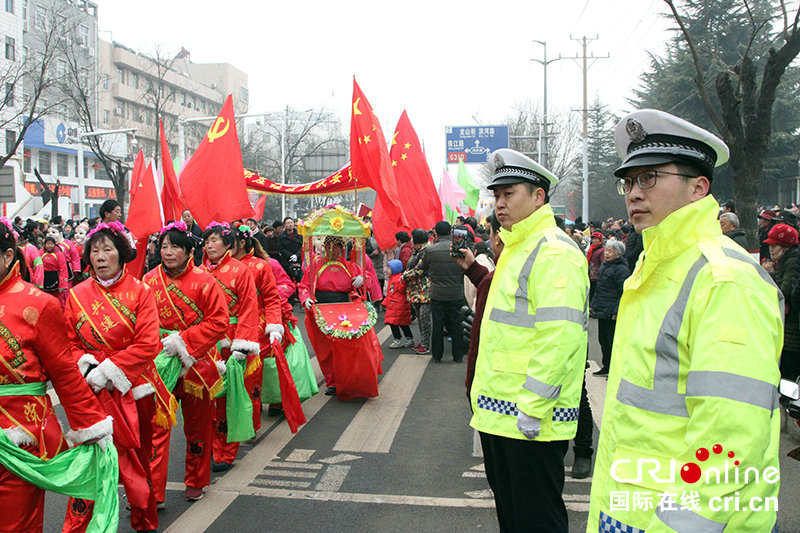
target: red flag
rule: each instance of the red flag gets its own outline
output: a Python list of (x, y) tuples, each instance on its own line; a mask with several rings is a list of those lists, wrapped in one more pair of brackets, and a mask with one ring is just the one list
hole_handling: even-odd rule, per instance
[(255, 219), (259, 220), (263, 219), (265, 206), (266, 206), (266, 201), (267, 195), (263, 193), (257, 201), (254, 208), (255, 214)]
[(214, 123), (181, 173), (180, 188), (184, 201), (200, 227), (205, 229), (211, 221), (227, 221), (250, 218), (254, 216), (243, 177), (244, 172), (240, 147), (235, 122), (231, 95), (229, 95)]
[(162, 121), (159, 119), (161, 146), (161, 162), (163, 177), (163, 186), (161, 194), (161, 198), (164, 216), (165, 221), (179, 221), (185, 208), (181, 198), (176, 175), (166, 139)]
[(350, 146), (352, 172), (360, 185), (367, 185), (376, 191), (378, 198), (384, 205), (383, 217), (387, 222), (381, 225), (382, 231), (376, 231), (375, 236), (381, 249), (388, 249), (395, 245), (394, 233), (398, 230), (385, 231), (386, 227), (397, 228), (408, 227), (399, 197), (385, 139), (379, 122), (367, 100), (354, 78)]
[(440, 220), (442, 211), (441, 202), (421, 145), (408, 117), (407, 112), (403, 111), (396, 127), (392, 142), (390, 155), (396, 181), (400, 203), (403, 207), (408, 224), (404, 227), (393, 226), (385, 214), (384, 204), (380, 197), (376, 200), (372, 218), (375, 234), (388, 233), (392, 235), (401, 230), (409, 232), (415, 228), (429, 230)]
[(141, 240), (153, 233), (158, 232), (162, 225), (161, 211), (159, 207), (158, 195), (156, 190), (151, 161), (141, 175), (136, 194), (129, 207), (126, 221), (126, 225), (136, 239)]
[(144, 170), (144, 161), (143, 150), (141, 149), (138, 153), (132, 170), (129, 196), (132, 203), (135, 195), (138, 191), (141, 180), (141, 175)]

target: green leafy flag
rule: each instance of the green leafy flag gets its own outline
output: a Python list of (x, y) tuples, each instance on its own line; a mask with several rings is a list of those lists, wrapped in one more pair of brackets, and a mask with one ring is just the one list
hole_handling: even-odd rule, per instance
[(474, 183), (469, 173), (463, 160), (459, 160), (458, 174), (457, 179), (459, 185), (463, 188), (466, 193), (466, 198), (462, 201), (465, 205), (473, 209), (476, 209), (478, 204), (480, 190)]

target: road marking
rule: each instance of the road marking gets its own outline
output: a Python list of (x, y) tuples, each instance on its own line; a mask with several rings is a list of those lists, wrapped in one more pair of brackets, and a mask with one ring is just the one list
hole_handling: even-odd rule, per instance
[(299, 449), (295, 449), (286, 457), (285, 461), (290, 462), (308, 462), (308, 461), (315, 451), (316, 450)]
[(478, 457), (482, 458), (483, 456), (482, 447), (480, 439), (479, 432), (473, 428), (473, 448), (472, 457)]
[[(240, 493), (237, 488), (246, 486), (253, 482), (263, 470), (294, 437), (289, 428), (284, 419), (270, 434), (268, 438), (262, 440), (227, 473), (216, 481), (207, 491), (207, 496), (195, 503), (175, 520), (163, 533), (182, 533), (188, 531), (200, 533), (206, 530), (230, 505)], [(306, 418), (309, 422), (332, 397), (318, 394), (302, 403)], [(305, 425), (298, 431), (303, 431)]]
[(489, 498), (493, 498), (493, 493), (489, 488), (484, 490), (470, 491), (463, 493), (472, 498), (480, 498), (484, 499)]
[(317, 472), (303, 471), (297, 471), (285, 469), (272, 469), (266, 468), (258, 475), (261, 476), (292, 477), (313, 479), (317, 477)]
[(594, 376), (592, 373), (599, 370), (599, 364), (590, 359), (589, 363), (590, 367), (587, 371), (586, 384), (588, 396), (592, 410), (592, 417), (597, 427), (601, 428), (602, 415), (608, 380), (603, 376)]
[(284, 463), (275, 461), (271, 461), (265, 465), (265, 468), (269, 468), (306, 469), (319, 470), (323, 468), (323, 465), (318, 463)]
[(274, 479), (256, 479), (253, 484), (258, 486), (275, 487), (294, 488), (303, 489), (308, 488), (312, 485), (310, 481), (294, 481)]
[(332, 492), (338, 491), (345, 479), (350, 469), (350, 465), (330, 465), (323, 473), (322, 477), (315, 487), (315, 490), (325, 492), (329, 491)]
[(384, 328), (376, 334), (380, 345), (381, 344), (382, 344), (387, 340), (391, 333), (391, 330), (389, 326), (384, 326)]
[(333, 451), (342, 451), (376, 453), (388, 453), (400, 424), (428, 364), (429, 357), (423, 356), (400, 354), (381, 382), (381, 392), (379, 397), (368, 400), (360, 409), (334, 446)]
[(331, 464), (331, 465), (340, 463), (362, 458), (359, 456), (343, 453), (331, 457), (319, 460), (322, 463)]
[(54, 407), (60, 404), (60, 400), (58, 396), (53, 388), (51, 388), (47, 390), (47, 394), (50, 396), (53, 407)]
[(469, 478), (486, 478), (486, 476), (485, 472), (477, 472), (467, 471), (462, 473), (462, 477)]

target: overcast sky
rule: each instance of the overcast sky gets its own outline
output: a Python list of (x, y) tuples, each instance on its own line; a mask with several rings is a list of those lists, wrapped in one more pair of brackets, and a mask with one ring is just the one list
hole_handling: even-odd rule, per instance
[[(589, 71), (589, 103), (597, 95), (616, 112), (629, 110), (626, 101), (648, 63), (648, 52), (662, 54), (671, 24), (662, 15), (666, 7), (662, 0), (459, 1), (415, 0), (385, 1), (276, 1), (140, 0), (133, 2), (98, 0), (100, 38), (118, 42), (146, 53), (158, 47), (171, 54), (185, 46), (195, 63), (229, 62), (249, 75), (250, 112), (281, 110), (286, 105), (299, 110), (324, 105), (339, 115), (348, 134), (354, 74), (378, 116), (388, 139), (404, 108), (425, 145), (432, 172), (438, 178), (445, 163), (445, 127), (497, 123), (509, 114), (516, 103), (542, 100), (542, 67), (530, 58), (542, 59), (542, 47), (531, 40), (546, 41), (548, 58), (581, 54), (580, 44), (569, 37), (597, 36), (587, 49), (596, 56), (610, 55), (608, 59), (597, 59)], [(548, 98), (550, 115), (582, 107), (582, 70), (573, 59), (551, 62), (548, 71)]]

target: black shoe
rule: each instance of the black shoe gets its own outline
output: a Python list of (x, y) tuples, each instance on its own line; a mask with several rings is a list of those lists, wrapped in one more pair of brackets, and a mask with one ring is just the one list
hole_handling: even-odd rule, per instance
[(577, 479), (583, 479), (589, 477), (591, 470), (591, 459), (583, 457), (576, 457), (573, 465), (571, 473), (571, 477)]
[(432, 362), (435, 363), (441, 363), (441, 359), (432, 358)]
[(336, 395), (336, 387), (330, 386), (328, 386), (324, 394), (328, 396), (332, 396)]
[(211, 470), (215, 472), (223, 472), (228, 470), (232, 467), (232, 463), (218, 462), (214, 462), (211, 467)]
[(454, 359), (455, 364), (456, 363), (460, 363), (459, 364), (463, 362), (463, 359)]
[(268, 409), (268, 416), (270, 417), (274, 417), (283, 415), (283, 409), (279, 407), (275, 407), (271, 406)]
[(595, 376), (607, 376), (609, 373), (609, 369), (604, 367), (597, 371), (592, 374)]

